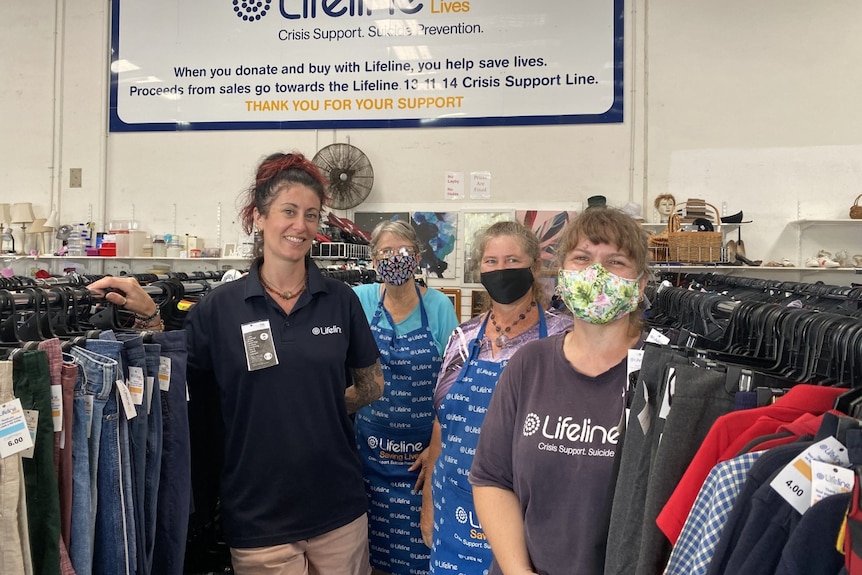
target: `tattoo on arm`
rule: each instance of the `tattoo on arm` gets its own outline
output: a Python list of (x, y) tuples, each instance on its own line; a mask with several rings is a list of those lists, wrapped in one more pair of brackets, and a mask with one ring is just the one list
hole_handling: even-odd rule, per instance
[(353, 385), (348, 388), (345, 393), (345, 400), (348, 413), (352, 413), (378, 399), (382, 394), (384, 386), (383, 374), (379, 359), (375, 364), (365, 368), (350, 369), (353, 379)]

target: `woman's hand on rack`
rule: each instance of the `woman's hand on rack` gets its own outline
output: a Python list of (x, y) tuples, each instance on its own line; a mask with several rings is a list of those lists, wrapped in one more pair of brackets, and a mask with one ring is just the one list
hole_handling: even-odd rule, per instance
[(106, 301), (133, 313), (136, 319), (136, 327), (143, 329), (157, 329), (164, 325), (159, 315), (159, 308), (155, 301), (146, 293), (134, 277), (118, 277), (106, 276), (86, 286), (90, 290), (94, 291), (103, 290), (113, 290), (103, 293)]

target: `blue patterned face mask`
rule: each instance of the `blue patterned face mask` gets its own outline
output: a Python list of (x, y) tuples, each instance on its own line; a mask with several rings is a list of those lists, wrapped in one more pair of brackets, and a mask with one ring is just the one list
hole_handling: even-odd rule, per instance
[(395, 255), (378, 261), (376, 271), (381, 280), (390, 285), (397, 286), (403, 285), (413, 277), (418, 265), (418, 261), (416, 257), (412, 255)]
[(639, 301), (639, 279), (627, 279), (610, 273), (598, 262), (582, 270), (559, 270), (557, 292), (575, 317), (593, 324), (603, 325), (614, 321), (637, 309)]

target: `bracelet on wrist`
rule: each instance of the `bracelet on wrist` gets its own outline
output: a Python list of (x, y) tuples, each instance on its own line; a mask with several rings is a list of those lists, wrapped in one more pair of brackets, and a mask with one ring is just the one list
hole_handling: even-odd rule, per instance
[(135, 313), (136, 322), (140, 322), (146, 324), (150, 322), (160, 315), (160, 308), (157, 306), (155, 311), (151, 315), (147, 316), (142, 315)]
[(134, 327), (139, 330), (146, 331), (164, 332), (164, 320), (160, 318), (157, 323), (144, 322), (136, 320)]

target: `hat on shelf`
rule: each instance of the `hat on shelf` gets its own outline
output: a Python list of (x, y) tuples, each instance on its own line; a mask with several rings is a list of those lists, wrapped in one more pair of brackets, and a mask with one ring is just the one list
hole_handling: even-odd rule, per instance
[(642, 215), (642, 208), (640, 204), (632, 202), (625, 204), (621, 209), (622, 212), (630, 216), (636, 220), (641, 222), (645, 220)]
[(588, 198), (587, 201), (588, 207), (607, 207), (607, 202), (606, 197), (602, 195), (595, 195)]

